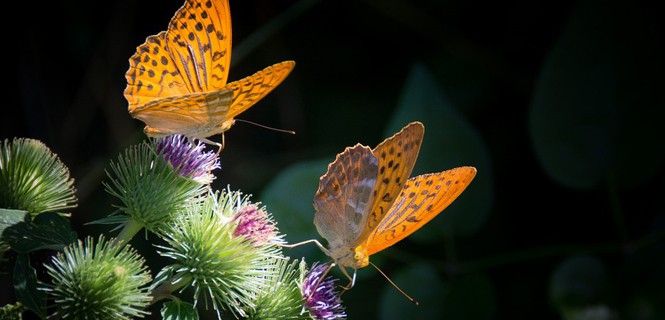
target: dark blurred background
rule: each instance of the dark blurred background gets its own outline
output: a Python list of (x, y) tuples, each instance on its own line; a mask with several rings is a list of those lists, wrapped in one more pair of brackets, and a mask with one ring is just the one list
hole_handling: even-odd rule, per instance
[[(291, 242), (319, 237), (313, 225), (311, 200), (319, 177), (337, 153), (358, 141), (372, 147), (413, 119), (426, 124), (425, 142), (414, 174), (470, 165), (478, 167), (477, 179), (453, 205), (414, 236), (372, 257), (397, 283), (421, 302), (419, 308), (410, 304), (370, 267), (359, 271), (358, 285), (343, 297), (350, 319), (665, 319), (665, 184), (664, 159), (665, 71), (662, 10), (640, 1), (499, 1), (373, 0), (351, 1), (295, 0), (231, 0), (234, 46), (230, 79), (234, 81), (273, 63), (293, 58), (298, 64), (285, 83), (239, 118), (298, 132), (294, 137), (239, 123), (228, 133), (215, 187), (240, 189), (266, 204)], [(52, 1), (38, 4), (27, 1), (15, 3), (18, 26), (7, 25), (5, 72), (9, 79), (1, 119), (0, 138), (19, 136), (41, 139), (59, 155), (76, 179), (80, 204), (73, 212), (73, 224), (81, 236), (103, 232), (104, 228), (83, 225), (111, 213), (113, 201), (101, 185), (107, 163), (126, 147), (144, 140), (141, 123), (129, 117), (123, 93), (128, 58), (147, 36), (163, 30), (182, 0), (118, 0), (114, 1)], [(147, 253), (154, 268), (165, 262), (154, 255), (154, 248), (138, 239), (136, 245)], [(293, 256), (324, 260), (314, 247), (290, 251)]]

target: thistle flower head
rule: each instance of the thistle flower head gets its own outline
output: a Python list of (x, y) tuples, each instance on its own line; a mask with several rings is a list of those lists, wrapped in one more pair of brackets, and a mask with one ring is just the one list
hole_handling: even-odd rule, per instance
[(37, 140), (20, 138), (16, 138), (11, 141), (5, 140), (0, 146), (0, 208), (7, 208), (25, 210), (34, 215), (44, 212), (52, 212), (69, 208), (76, 207), (75, 191), (69, 170), (47, 146)]
[(330, 276), (324, 279), (329, 268), (327, 264), (318, 264), (316, 262), (305, 276), (301, 286), (301, 292), (304, 299), (304, 305), (314, 319), (319, 320), (324, 320), (341, 319), (346, 318), (340, 295), (335, 289), (335, 279)]
[(193, 204), (183, 211), (163, 234), (168, 246), (158, 246), (160, 254), (173, 260), (172, 264), (164, 268), (156, 277), (155, 286), (168, 286), (184, 290), (190, 286), (193, 290), (195, 304), (204, 303), (206, 308), (211, 304), (221, 318), (221, 310), (228, 310), (237, 316), (246, 316), (246, 310), (254, 307), (254, 300), (267, 286), (266, 274), (275, 271), (274, 259), (279, 255), (279, 248), (272, 246), (255, 246), (247, 238), (234, 236), (235, 226), (224, 212), (230, 202), (236, 200), (228, 192), (205, 196), (201, 203)]
[(284, 235), (279, 233), (276, 223), (265, 207), (258, 203), (254, 203), (250, 201), (251, 196), (238, 191), (224, 190), (217, 199), (216, 213), (223, 221), (227, 221), (234, 226), (233, 236), (247, 238), (254, 246), (259, 246), (284, 243)]
[(220, 167), (219, 158), (214, 152), (205, 152), (205, 146), (200, 142), (193, 144), (184, 135), (172, 135), (159, 139), (156, 144), (156, 151), (181, 175), (190, 178), (203, 184), (210, 184), (215, 177), (210, 172)]
[(257, 204), (249, 203), (238, 208), (233, 217), (232, 220), (236, 225), (234, 232), (234, 236), (243, 236), (247, 238), (256, 245), (263, 245), (282, 241), (282, 237), (278, 235), (276, 224), (265, 209), (266, 208), (259, 208)]
[(118, 207), (120, 211), (140, 225), (153, 232), (158, 232), (165, 227), (188, 205), (207, 190), (205, 185), (192, 179), (181, 175), (161, 156), (154, 152), (151, 145), (144, 143), (137, 146), (132, 146), (119, 156), (117, 161), (111, 164), (111, 169), (108, 175), (111, 181), (104, 184), (108, 193), (119, 199), (121, 203)]
[(43, 289), (54, 299), (55, 314), (51, 315), (58, 318), (89, 319), (130, 319), (148, 314), (144, 309), (148, 306), (152, 298), (148, 289), (145, 285), (150, 282), (151, 278), (143, 259), (129, 246), (120, 246), (110, 243), (101, 236), (95, 245), (92, 238), (87, 238), (84, 244), (80, 241), (65, 248), (63, 252), (53, 258), (50, 264), (45, 265), (53, 283)]

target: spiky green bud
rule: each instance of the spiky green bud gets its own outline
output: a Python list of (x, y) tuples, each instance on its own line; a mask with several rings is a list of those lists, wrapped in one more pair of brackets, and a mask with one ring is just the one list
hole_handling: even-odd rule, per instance
[(116, 162), (111, 164), (111, 170), (108, 174), (112, 182), (105, 184), (107, 192), (119, 199), (122, 204), (118, 206), (122, 213), (128, 216), (131, 222), (152, 231), (158, 233), (165, 226), (172, 222), (175, 216), (181, 211), (194, 199), (199, 195), (205, 192), (206, 186), (196, 180), (180, 175), (178, 171), (166, 161), (162, 155), (156, 153), (152, 144), (143, 143), (129, 148), (120, 156)]
[(266, 287), (266, 274), (274, 272), (275, 265), (272, 260), (279, 255), (279, 248), (269, 245), (255, 245), (248, 238), (234, 235), (236, 226), (225, 212), (232, 209), (238, 202), (237, 193), (224, 193), (206, 196), (201, 203), (189, 206), (171, 225), (163, 234), (168, 245), (158, 247), (160, 254), (173, 260), (173, 264), (166, 267), (156, 276), (155, 286), (185, 289), (192, 287), (195, 305), (203, 304), (207, 310), (210, 307), (214, 308), (220, 318), (222, 310), (228, 310), (237, 316), (245, 316), (245, 310), (254, 306), (254, 300)]
[(275, 272), (266, 274), (267, 282), (267, 287), (255, 299), (254, 304), (255, 306), (247, 311), (248, 319), (257, 320), (280, 319), (291, 319), (312, 320), (308, 312), (303, 309), (303, 299), (298, 282), (300, 275), (297, 260), (290, 262), (288, 258), (279, 258), (274, 260), (276, 265)]
[(65, 248), (63, 252), (54, 257), (51, 262), (45, 266), (52, 280), (51, 284), (43, 288), (53, 299), (55, 312), (51, 316), (64, 319), (95, 319), (104, 320), (129, 319), (141, 317), (149, 313), (144, 310), (152, 299), (146, 285), (152, 280), (142, 257), (137, 254), (129, 245), (123, 246), (107, 241), (101, 236), (95, 245), (92, 238), (87, 238), (84, 243), (80, 241)]
[(11, 141), (5, 139), (0, 148), (0, 208), (17, 209), (24, 210), (34, 215), (44, 212), (53, 212), (68, 209), (76, 206), (75, 188), (68, 169), (48, 147), (38, 140), (20, 138), (16, 138)]

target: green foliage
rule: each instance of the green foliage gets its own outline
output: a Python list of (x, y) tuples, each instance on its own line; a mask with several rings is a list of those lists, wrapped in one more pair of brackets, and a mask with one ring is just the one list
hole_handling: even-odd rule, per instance
[(164, 159), (155, 153), (151, 145), (144, 143), (137, 146), (132, 146), (119, 156), (116, 162), (111, 164), (111, 170), (108, 175), (112, 182), (104, 184), (108, 193), (119, 199), (122, 204), (117, 206), (122, 212), (152, 232), (157, 232), (173, 220), (177, 213), (182, 210), (185, 206), (199, 195), (206, 191), (205, 185), (188, 178), (179, 175)]
[[(328, 164), (335, 158), (331, 155), (330, 159), (325, 159), (299, 162), (285, 169), (267, 185), (261, 194), (261, 202), (267, 205), (278, 222), (280, 230), (285, 234), (289, 243), (294, 243), (319, 237), (313, 223), (314, 208), (311, 201), (318, 187), (319, 177), (324, 174)], [(287, 251), (291, 257), (314, 257), (317, 253), (320, 258), (320, 250), (313, 246), (305, 246)], [(293, 201), (293, 199), (307, 199), (302, 201)]]
[(665, 148), (660, 147), (665, 133), (665, 127), (661, 123), (665, 115), (665, 107), (654, 105), (656, 101), (662, 101), (662, 89), (665, 85), (662, 75), (665, 70), (664, 56), (665, 51), (660, 42), (662, 35), (658, 35), (634, 3), (617, 5), (613, 4), (598, 6), (594, 1), (582, 1), (577, 7), (542, 68), (533, 96), (530, 115), (530, 132), (537, 155), (546, 172), (558, 182), (569, 187), (583, 189), (593, 188), (611, 179), (616, 179), (619, 185), (627, 187), (637, 184), (656, 174), (665, 160)]
[(3, 261), (3, 257), (5, 252), (10, 249), (9, 245), (6, 241), (5, 230), (10, 227), (24, 222), (28, 215), (27, 211), (20, 210), (0, 209), (0, 263), (4, 262)]
[(144, 316), (148, 313), (144, 310), (152, 299), (146, 285), (150, 282), (151, 278), (143, 259), (137, 252), (128, 245), (122, 246), (105, 240), (102, 235), (95, 245), (92, 238), (87, 238), (84, 243), (80, 241), (67, 247), (45, 266), (52, 280), (52, 284), (42, 288), (55, 302), (53, 316), (68, 319), (130, 319)]
[(565, 313), (571, 310), (582, 310), (588, 307), (603, 305), (609, 302), (610, 284), (608, 272), (602, 262), (596, 258), (589, 256), (577, 256), (566, 259), (556, 269), (551, 279), (549, 293), (552, 304), (559, 310)]
[(77, 199), (74, 194), (73, 180), (67, 167), (42, 142), (32, 139), (16, 138), (11, 141), (5, 139), (0, 148), (0, 208), (18, 209), (27, 211), (34, 215), (44, 212), (62, 211), (76, 206)]
[(178, 300), (164, 303), (164, 304), (161, 310), (161, 315), (163, 320), (198, 320), (199, 316), (195, 306), (192, 304)]
[(45, 213), (37, 216), (33, 221), (27, 222), (23, 221), (7, 228), (3, 234), (3, 239), (14, 250), (21, 253), (27, 253), (43, 249), (60, 250), (77, 240), (77, 234), (72, 230), (68, 219), (56, 213)]
[(15, 293), (19, 302), (27, 309), (31, 310), (42, 319), (46, 318), (46, 294), (42, 291), (38, 289), (38, 282), (35, 269), (30, 265), (30, 261), (27, 254), (19, 254), (17, 258), (14, 270), (13, 282)]
[(420, 305), (416, 306), (398, 293), (391, 286), (386, 286), (382, 295), (380, 313), (382, 319), (405, 319), (412, 318), (414, 314), (423, 319), (467, 319), (472, 320), (493, 319), (496, 307), (493, 288), (486, 276), (475, 274), (443, 281), (432, 265), (422, 263), (409, 266), (401, 272), (394, 276), (394, 280), (400, 287), (419, 301)]

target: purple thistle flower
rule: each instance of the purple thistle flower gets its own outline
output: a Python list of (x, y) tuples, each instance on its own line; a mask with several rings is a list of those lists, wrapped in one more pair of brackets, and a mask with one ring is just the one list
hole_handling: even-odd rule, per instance
[(346, 318), (340, 295), (335, 290), (335, 279), (329, 276), (325, 279), (321, 279), (330, 267), (325, 264), (319, 264), (315, 263), (306, 275), (302, 285), (301, 290), (304, 300), (304, 304), (314, 318), (318, 320), (329, 320)]
[(163, 156), (166, 161), (181, 175), (192, 179), (203, 184), (210, 184), (215, 177), (210, 172), (220, 167), (219, 158), (214, 152), (206, 152), (205, 147), (201, 142), (194, 144), (188, 141), (187, 137), (180, 135), (171, 135), (158, 140), (156, 147), (157, 153)]
[(248, 204), (239, 208), (231, 220), (236, 223), (236, 228), (233, 234), (235, 236), (244, 236), (250, 240), (255, 245), (261, 245), (278, 242), (281, 242), (281, 238), (277, 232), (277, 228), (274, 222), (266, 211), (254, 204)]

